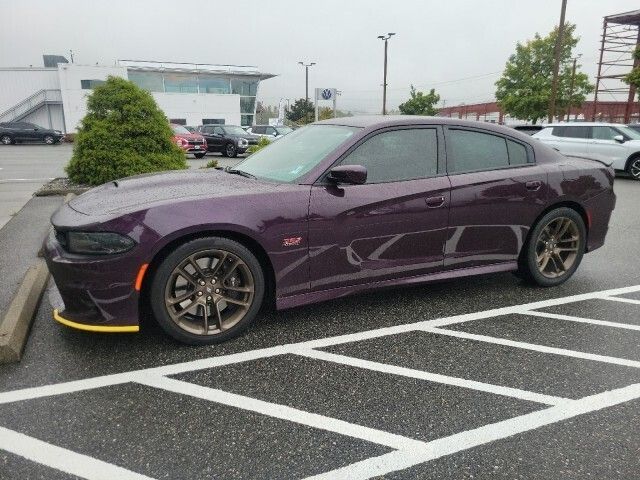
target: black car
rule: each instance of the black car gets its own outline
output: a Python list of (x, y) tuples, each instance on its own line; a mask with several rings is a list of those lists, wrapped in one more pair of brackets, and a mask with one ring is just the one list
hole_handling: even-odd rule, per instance
[(35, 124), (26, 122), (8, 122), (4, 123), (0, 123), (0, 143), (7, 145), (26, 142), (43, 142), (50, 145), (56, 144), (62, 139), (64, 135), (61, 131), (44, 128)]
[(209, 152), (221, 152), (224, 156), (233, 157), (243, 153), (252, 145), (256, 145), (261, 137), (247, 133), (244, 129), (239, 126), (227, 125), (203, 125), (198, 127), (198, 132), (206, 138)]

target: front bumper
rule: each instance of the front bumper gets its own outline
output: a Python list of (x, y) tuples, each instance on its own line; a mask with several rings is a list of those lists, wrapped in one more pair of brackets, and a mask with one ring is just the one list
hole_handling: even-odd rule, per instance
[(99, 257), (73, 255), (65, 252), (56, 238), (52, 229), (44, 244), (45, 261), (58, 289), (63, 303), (62, 310), (54, 310), (54, 319), (67, 326), (78, 329), (97, 332), (137, 332), (139, 328), (139, 293), (135, 287), (137, 274), (141, 264), (134, 251), (119, 255)]

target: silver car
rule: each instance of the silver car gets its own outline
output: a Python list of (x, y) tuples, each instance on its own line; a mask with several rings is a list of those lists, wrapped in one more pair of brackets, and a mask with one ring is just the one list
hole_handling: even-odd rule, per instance
[(640, 132), (621, 124), (584, 122), (549, 124), (533, 136), (564, 154), (594, 159), (611, 166), (616, 170), (628, 172), (635, 180), (640, 180)]

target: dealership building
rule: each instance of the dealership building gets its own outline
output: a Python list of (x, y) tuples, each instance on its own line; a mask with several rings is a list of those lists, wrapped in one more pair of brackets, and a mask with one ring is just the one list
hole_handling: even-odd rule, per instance
[(187, 125), (214, 124), (252, 125), (255, 117), (256, 99), (260, 81), (276, 76), (260, 72), (256, 67), (250, 66), (195, 64), (148, 61), (118, 60), (113, 66), (66, 63), (62, 57), (57, 57), (64, 61), (53, 66), (38, 67), (0, 68), (0, 122), (23, 121), (67, 132), (75, 132), (86, 112), (86, 98), (93, 88), (106, 80), (108, 76), (122, 77), (149, 91), (171, 122)]

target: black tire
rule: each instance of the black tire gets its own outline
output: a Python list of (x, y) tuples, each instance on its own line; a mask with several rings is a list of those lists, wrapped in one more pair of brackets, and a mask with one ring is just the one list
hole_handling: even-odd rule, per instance
[[(544, 215), (532, 229), (520, 255), (517, 276), (542, 287), (550, 287), (559, 285), (565, 282), (574, 274), (582, 260), (585, 250), (587, 233), (581, 214), (570, 208), (562, 207), (553, 210)], [(557, 239), (552, 234), (549, 241), (542, 241), (547, 237), (548, 227), (552, 228), (559, 223), (567, 220), (570, 221), (570, 228), (578, 236), (577, 240), (569, 244), (567, 240), (562, 240), (562, 234)], [(560, 264), (563, 254), (567, 255), (566, 260), (569, 265), (563, 264), (563, 268), (557, 268), (556, 276), (550, 276), (552, 272), (542, 272), (538, 263), (539, 255), (548, 256), (549, 270)], [(558, 248), (571, 245), (572, 252), (552, 253)], [(548, 247), (550, 253), (546, 253)]]
[(0, 143), (4, 145), (10, 145), (14, 143), (14, 142), (13, 138), (9, 135), (5, 134), (1, 135), (0, 136)]
[(227, 143), (224, 148), (223, 155), (228, 157), (233, 158), (237, 157), (237, 149), (234, 143)]
[(195, 158), (200, 159), (205, 158), (203, 157), (207, 154), (205, 153), (196, 153), (194, 154)]
[(45, 135), (43, 138), (44, 143), (48, 145), (52, 145), (56, 143), (55, 140), (55, 138), (51, 135)]
[(637, 155), (629, 159), (626, 170), (629, 175), (634, 179), (640, 181), (640, 155)]
[[(263, 270), (259, 262), (253, 253), (243, 245), (235, 241), (222, 237), (205, 237), (186, 242), (167, 255), (155, 271), (153, 276), (149, 293), (152, 311), (158, 323), (165, 332), (180, 342), (195, 345), (204, 345), (220, 343), (239, 335), (253, 322), (262, 305), (265, 294), (265, 279)], [(227, 329), (221, 329), (213, 334), (198, 334), (189, 332), (177, 324), (173, 319), (166, 305), (166, 292), (175, 270), (185, 259), (192, 255), (205, 251), (219, 250), (227, 252), (240, 259), (249, 270), (251, 275), (254, 289), (252, 300), (242, 318)]]

